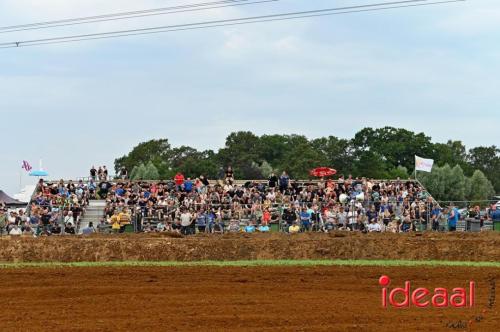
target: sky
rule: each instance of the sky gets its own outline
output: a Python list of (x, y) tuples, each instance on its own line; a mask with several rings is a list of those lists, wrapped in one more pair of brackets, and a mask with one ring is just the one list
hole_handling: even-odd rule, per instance
[[(349, 139), (361, 128), (392, 126), (425, 133), (438, 143), (451, 139), (463, 141), (468, 147), (500, 144), (498, 125), (500, 73), (500, 5), (497, 0), (469, 0), (460, 3), (276, 22), (64, 44), (8, 49), (0, 49), (0, 133), (3, 149), (0, 159), (0, 189), (12, 194), (19, 192), (22, 159), (37, 167), (40, 158), (53, 179), (86, 176), (91, 165), (106, 165), (112, 169), (114, 159), (127, 153), (138, 143), (155, 138), (168, 138), (173, 146), (189, 145), (199, 149), (218, 149), (224, 146), (226, 136), (233, 131), (249, 130), (257, 134), (301, 134), (311, 138), (332, 135)], [(269, 3), (71, 27), (0, 34), (0, 42), (5, 42), (241, 17), (373, 3), (369, 0), (283, 0)], [(0, 25), (4, 26), (203, 2), (199, 0), (1, 0), (0, 5)], [(23, 185), (34, 182), (24, 174), (21, 179)]]

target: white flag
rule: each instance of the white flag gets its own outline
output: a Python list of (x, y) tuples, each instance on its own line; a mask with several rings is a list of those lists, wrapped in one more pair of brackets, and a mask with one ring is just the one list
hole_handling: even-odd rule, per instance
[(434, 164), (434, 160), (432, 159), (426, 159), (416, 156), (415, 157), (415, 167), (416, 171), (418, 171), (431, 172)]

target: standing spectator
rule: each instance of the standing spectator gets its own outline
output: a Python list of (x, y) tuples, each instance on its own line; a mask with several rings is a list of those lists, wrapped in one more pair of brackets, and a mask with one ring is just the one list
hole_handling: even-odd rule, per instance
[(182, 191), (183, 190), (183, 186), (185, 181), (185, 178), (183, 174), (179, 172), (175, 175), (174, 180), (178, 191)]
[(99, 166), (99, 168), (97, 172), (98, 177), (99, 181), (104, 181), (103, 176), (103, 170), (101, 166)]
[(42, 213), (41, 221), (42, 225), (42, 233), (46, 235), (51, 235), (51, 226), (50, 228), (51, 215), (48, 210), (49, 209), (44, 209)]
[(288, 189), (289, 185), (290, 179), (287, 173), (284, 171), (280, 177), (279, 182), (280, 191), (283, 193)]
[(124, 180), (128, 179), (128, 171), (125, 166), (121, 167), (120, 172), (120, 177), (123, 181)]
[(5, 233), (7, 233), (6, 229), (8, 221), (8, 218), (6, 214), (4, 209), (2, 208), (0, 208), (0, 236), (1, 236)]
[(225, 180), (227, 184), (232, 185), (234, 182), (234, 172), (232, 168), (232, 166), (228, 166), (228, 167), (225, 172)]
[(91, 180), (96, 181), (97, 175), (97, 171), (95, 167), (96, 166), (92, 166), (92, 168), (90, 170), (90, 174)]
[(191, 213), (187, 210), (186, 210), (180, 215), (181, 225), (181, 233), (184, 235), (189, 235), (191, 231), (190, 229), (191, 227), (192, 221), (192, 217)]
[(451, 204), (448, 220), (448, 228), (450, 232), (452, 232), (456, 231), (457, 223), (459, 221), (460, 215), (458, 209), (452, 205)]
[(439, 231), (439, 217), (441, 213), (441, 209), (435, 204), (434, 203), (431, 213), (432, 231)]
[(311, 227), (311, 216), (305, 207), (301, 210), (300, 217), (302, 229), (303, 232), (307, 232), (310, 231)]
[(108, 171), (106, 166), (103, 166), (103, 176), (105, 181), (109, 180), (108, 179)]
[(184, 191), (188, 193), (191, 193), (193, 189), (193, 183), (191, 179), (191, 178), (188, 177), (186, 181), (184, 183)]
[(199, 233), (205, 233), (207, 229), (207, 220), (205, 212), (202, 210), (198, 212), (196, 220), (196, 223), (198, 230)]
[(274, 171), (270, 176), (268, 180), (268, 186), (271, 188), (276, 188), (276, 187), (278, 183), (278, 178), (275, 174)]

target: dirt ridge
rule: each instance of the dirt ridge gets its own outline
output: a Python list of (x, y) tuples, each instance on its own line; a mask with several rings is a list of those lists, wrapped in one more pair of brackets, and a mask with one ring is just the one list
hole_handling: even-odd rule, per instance
[(118, 261), (184, 261), (229, 260), (282, 259), (390, 259), (413, 260), (489, 261), (500, 261), (500, 233), (490, 232), (477, 234), (462, 233), (448, 234), (427, 233), (423, 234), (361, 234), (357, 233), (305, 234), (290, 235), (286, 234), (242, 234), (218, 236), (201, 235), (185, 238), (170, 234), (154, 235), (156, 234), (76, 237), (18, 238), (0, 238), (0, 262), (95, 262)]

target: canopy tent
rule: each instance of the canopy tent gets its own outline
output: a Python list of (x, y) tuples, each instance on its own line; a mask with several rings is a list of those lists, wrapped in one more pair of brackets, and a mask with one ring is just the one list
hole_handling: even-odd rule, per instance
[(23, 207), (27, 205), (29, 203), (22, 202), (7, 195), (4, 191), (0, 190), (0, 202), (4, 202), (7, 207)]

